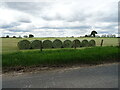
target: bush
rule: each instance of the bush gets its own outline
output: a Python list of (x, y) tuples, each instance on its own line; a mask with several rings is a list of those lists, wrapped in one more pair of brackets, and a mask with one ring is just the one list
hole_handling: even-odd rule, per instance
[(32, 42), (31, 40), (30, 48), (33, 49), (38, 49), (42, 48), (42, 41), (38, 40), (33, 40)]
[(76, 47), (80, 47), (81, 45), (81, 44), (80, 40), (76, 39), (75, 39), (72, 44), (74, 44), (71, 46)]
[(42, 43), (43, 48), (52, 48), (52, 41), (48, 40), (43, 41), (43, 45)]
[(57, 39), (53, 41), (53, 47), (56, 48), (61, 48), (62, 46), (62, 41), (58, 39)]
[(96, 46), (96, 44), (95, 40), (90, 40), (89, 42), (89, 46)]
[(82, 47), (88, 47), (89, 45), (89, 44), (88, 40), (83, 40), (82, 43)]
[(20, 41), (19, 41), (17, 45), (18, 45), (18, 48), (22, 50), (27, 49), (31, 48), (30, 47), (30, 42), (27, 40), (22, 40)]
[(72, 46), (72, 42), (69, 40), (65, 40), (63, 43), (63, 47), (66, 48), (71, 48)]

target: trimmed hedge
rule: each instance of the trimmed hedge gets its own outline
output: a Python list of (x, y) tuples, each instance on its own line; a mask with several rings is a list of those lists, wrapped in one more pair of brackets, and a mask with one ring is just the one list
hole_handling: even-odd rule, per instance
[(42, 41), (38, 40), (33, 40), (32, 42), (31, 40), (30, 47), (32, 49), (38, 49), (42, 48)]
[(43, 45), (42, 43), (43, 48), (52, 48), (52, 41), (48, 40), (43, 41)]
[(65, 40), (63, 43), (63, 48), (71, 48), (72, 46), (72, 42), (69, 40)]
[(19, 41), (17, 45), (20, 50), (29, 49), (30, 47), (30, 41), (26, 40), (23, 40)]

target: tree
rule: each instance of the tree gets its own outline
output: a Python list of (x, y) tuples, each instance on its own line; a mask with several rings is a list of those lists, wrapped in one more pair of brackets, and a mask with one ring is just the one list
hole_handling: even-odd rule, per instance
[(98, 33), (96, 31), (92, 31), (90, 35), (91, 36), (95, 37), (95, 33), (96, 34)]
[(26, 35), (22, 36), (25, 38), (28, 38), (28, 36)]
[(9, 35), (7, 35), (6, 38), (9, 38)]
[(35, 35), (29, 34), (29, 38), (33, 38), (34, 36)]
[(13, 36), (13, 38), (16, 38), (16, 36)]

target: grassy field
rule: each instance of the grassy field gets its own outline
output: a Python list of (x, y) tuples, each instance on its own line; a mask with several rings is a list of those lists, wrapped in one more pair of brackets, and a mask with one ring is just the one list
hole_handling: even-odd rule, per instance
[[(29, 40), (36, 40), (34, 39), (40, 40), (44, 40), (49, 39), (47, 40), (52, 40), (52, 41), (56, 39), (59, 39), (63, 41), (67, 39), (71, 40), (78, 39), (81, 41), (81, 40), (85, 39), (89, 40), (94, 39), (96, 42), (97, 46), (101, 46), (100, 45), (102, 39), (104, 40), (103, 46), (117, 46), (118, 44), (118, 38), (27, 38)], [(18, 41), (25, 39), (25, 38), (21, 39), (13, 38), (2, 38), (2, 53), (10, 53), (14, 52), (19, 51), (18, 47), (17, 46)]]
[(11, 53), (9, 53), (3, 54), (3, 59), (2, 63), (4, 68), (7, 67), (21, 67), (30, 66), (47, 65), (59, 65), (66, 64), (68, 65), (81, 63), (86, 64), (94, 64), (99, 63), (97, 64), (109, 61), (117, 61), (118, 59), (118, 47), (92, 47), (94, 48), (90, 48), (76, 49), (77, 50), (73, 49), (61, 49), (45, 50), (42, 52), (38, 50), (32, 50), (22, 51)]

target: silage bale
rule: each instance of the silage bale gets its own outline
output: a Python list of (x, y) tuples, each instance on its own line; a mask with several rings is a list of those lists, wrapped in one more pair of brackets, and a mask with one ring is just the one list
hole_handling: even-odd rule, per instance
[(23, 40), (19, 41), (17, 45), (19, 49), (24, 50), (25, 49), (29, 49), (30, 47), (30, 41), (26, 40)]
[(71, 48), (72, 46), (72, 42), (69, 40), (65, 40), (63, 43), (63, 47), (66, 48)]
[(80, 47), (81, 45), (81, 44), (80, 40), (76, 39), (72, 42), (73, 46), (72, 44), (73, 48), (76, 47)]
[(56, 48), (61, 48), (62, 46), (62, 41), (58, 39), (57, 39), (53, 41), (53, 47)]
[(88, 40), (83, 40), (82, 43), (82, 47), (88, 47), (89, 45), (89, 44)]
[(30, 47), (32, 49), (38, 49), (42, 48), (42, 41), (38, 40), (33, 40), (32, 42), (31, 40)]
[(52, 41), (48, 40), (44, 40), (42, 45), (44, 49), (45, 48), (52, 48)]
[(89, 42), (89, 46), (96, 46), (96, 44), (95, 40), (90, 40)]

